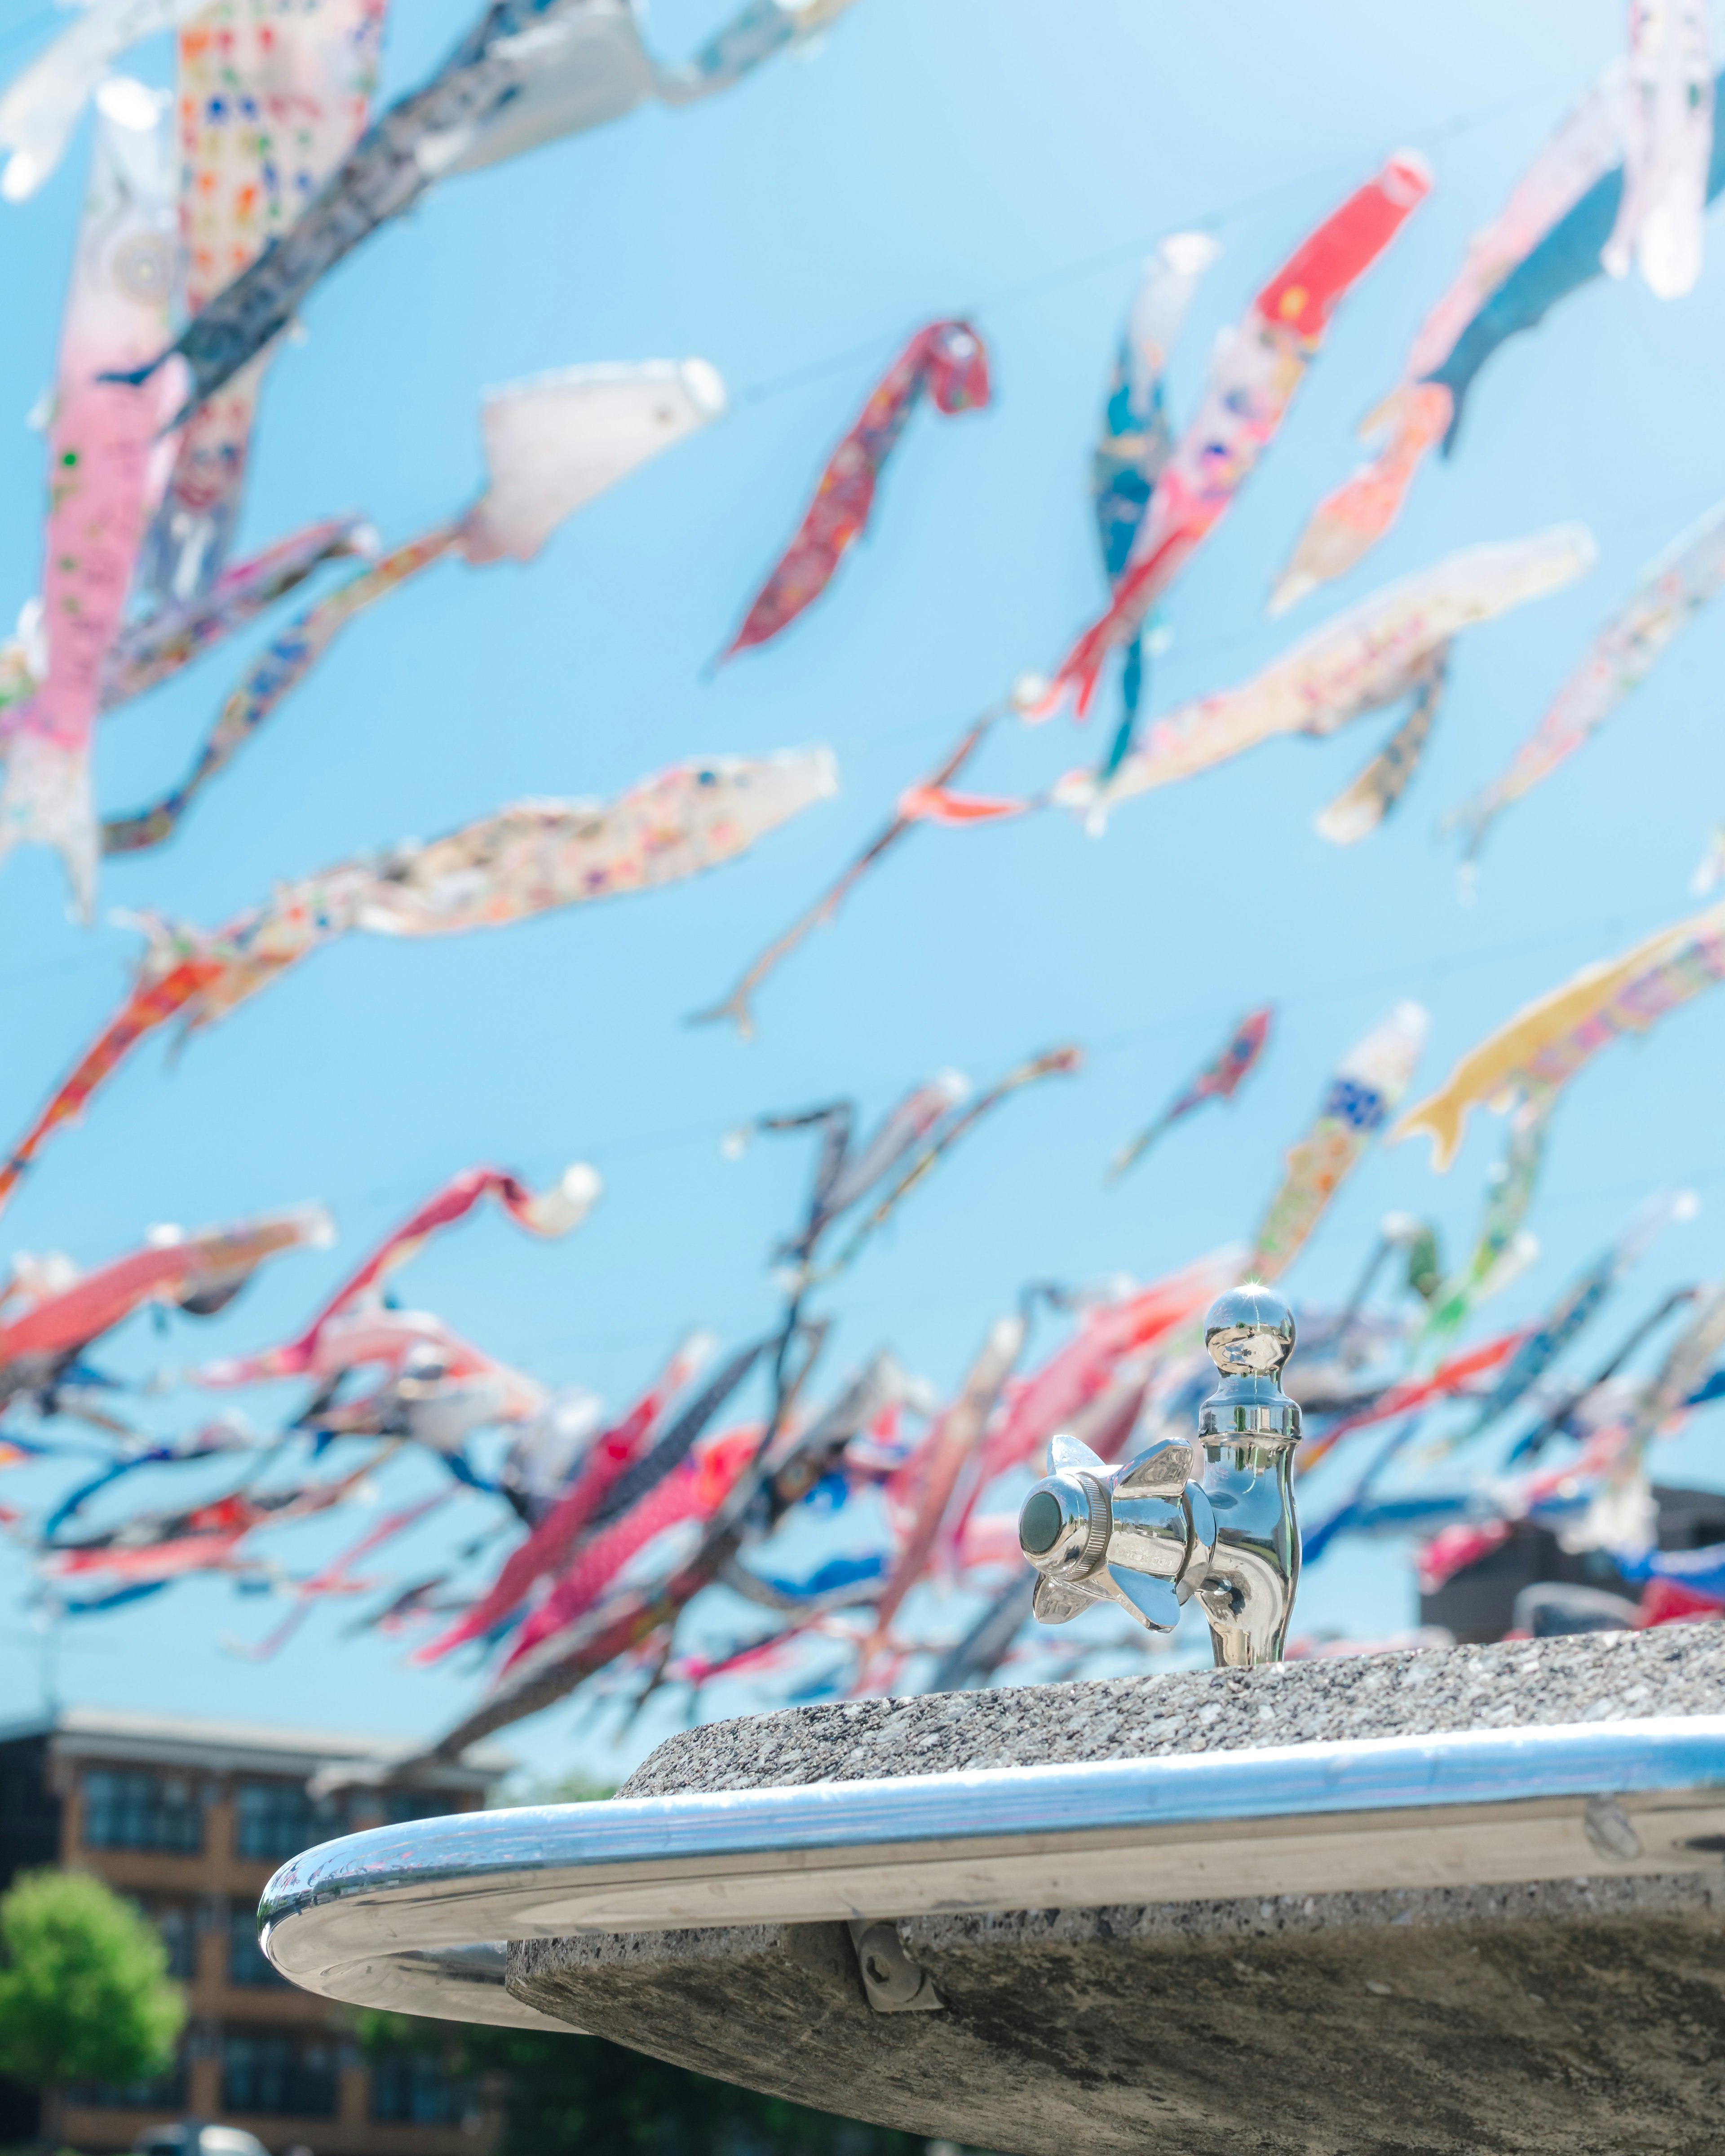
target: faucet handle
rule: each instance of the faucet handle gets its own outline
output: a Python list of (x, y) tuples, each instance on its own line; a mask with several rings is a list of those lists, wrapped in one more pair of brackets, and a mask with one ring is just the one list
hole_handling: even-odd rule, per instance
[(1112, 1601), (1151, 1630), (1168, 1630), (1177, 1625), (1181, 1608), (1206, 1573), (1215, 1538), (1214, 1514), (1202, 1487), (1189, 1479), (1191, 1450), (1183, 1440), (1161, 1439), (1126, 1466), (1110, 1467), (1079, 1440), (1059, 1435), (1050, 1444), (1047, 1475), (1028, 1494), (1019, 1515), (1020, 1549), (1039, 1575), (1032, 1609), (1043, 1623), (1066, 1622), (1092, 1601)]

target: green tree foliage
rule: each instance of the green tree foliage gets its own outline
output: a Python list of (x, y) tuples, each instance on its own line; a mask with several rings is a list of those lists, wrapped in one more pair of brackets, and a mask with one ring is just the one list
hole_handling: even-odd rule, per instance
[(168, 1978), (166, 1949), (157, 1933), (137, 1908), (92, 1876), (41, 1869), (20, 1875), (0, 1900), (0, 2072), (40, 2090), (82, 2081), (126, 2083), (162, 2071), (170, 2064), (185, 2012), (183, 1996)]
[(414, 2021), (396, 2015), (367, 2014), (361, 2020), (362, 2038), (371, 2050), (398, 2044), (438, 2051), (454, 2073), (498, 2076), (504, 2090), (506, 2123), (501, 2156), (922, 2156), (927, 2144), (918, 2138), (823, 2113), (685, 2071), (598, 2037)]

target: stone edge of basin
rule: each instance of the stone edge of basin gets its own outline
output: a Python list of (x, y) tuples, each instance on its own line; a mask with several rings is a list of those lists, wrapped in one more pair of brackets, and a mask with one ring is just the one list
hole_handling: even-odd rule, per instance
[(1286, 1663), (1252, 1670), (1209, 1670), (808, 1706), (707, 1724), (670, 1736), (623, 1785), (619, 1796), (640, 1797), (931, 1774), (948, 1770), (1137, 1758), (1286, 1743), (1725, 1712), (1725, 1625), (1708, 1623), (1473, 1646), (1443, 1647)]
[[(880, 2013), (870, 2007), (843, 1925), (773, 1925), (534, 1940), (509, 1948), (509, 1991), (541, 2011), (670, 2061), (826, 2110), (1028, 2156), (1130, 2156), (1148, 2146), (1228, 2156), (1248, 2143), (1267, 2156), (1309, 2156), (1315, 2148), (1404, 2148), (1413, 2156), (1564, 2156), (1574, 2148), (1653, 2145), (1692, 2156), (1712, 2144), (1680, 2131), (1713, 2059), (1672, 2066), (1672, 2002), (1716, 1995), (1723, 1887), (1696, 1872), (1130, 1906), (928, 1915), (897, 1920), (899, 1943), (947, 2011)], [(662, 1743), (619, 1792), (634, 1797), (1403, 1734), (1714, 1712), (1725, 1709), (1725, 1626), (1707, 1625), (1553, 1640), (802, 1707), (697, 1727)], [(1272, 2065), (1278, 2104), (1230, 2104), (1227, 2065), (1255, 2046)], [(1652, 1970), (1666, 1989), (1620, 2031), (1624, 1998)]]

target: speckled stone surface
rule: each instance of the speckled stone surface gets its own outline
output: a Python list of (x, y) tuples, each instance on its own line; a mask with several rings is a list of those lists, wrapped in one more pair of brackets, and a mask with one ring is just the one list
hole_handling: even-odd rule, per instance
[[(588, 1937), (511, 1947), (509, 1989), (541, 2010), (661, 2058), (840, 2113), (1021, 2156), (1712, 2156), (1725, 2138), (1725, 1866), (1712, 1855), (1683, 1874), (1554, 1880), (1520, 1886), (1337, 1894), (901, 1919), (900, 1938), (939, 1989), (942, 2011), (882, 2015), (869, 2007), (845, 1927), (819, 1923)], [(631, 1796), (1489, 1727), (1725, 1712), (1725, 1625), (1653, 1631), (818, 1707), (714, 1725), (669, 1739), (624, 1787)]]
[(628, 1797), (867, 1779), (963, 1768), (1091, 1760), (1450, 1730), (1725, 1712), (1725, 1625), (1696, 1625), (1277, 1665), (1255, 1671), (1211, 1671), (814, 1707), (714, 1724), (677, 1734), (660, 1745), (619, 1793)]

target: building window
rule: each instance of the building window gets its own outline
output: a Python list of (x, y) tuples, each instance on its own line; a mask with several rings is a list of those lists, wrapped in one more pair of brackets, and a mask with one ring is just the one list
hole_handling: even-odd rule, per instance
[(181, 1981), (191, 1981), (196, 1975), (196, 1933), (192, 1910), (182, 1905), (165, 1904), (154, 1909), (153, 1917), (167, 1953), (168, 1974)]
[(177, 2063), (167, 2074), (123, 2086), (100, 2083), (75, 2084), (69, 2092), (70, 2101), (77, 2106), (105, 2108), (138, 2108), (175, 2112), (183, 2109), (186, 2101), (186, 2079), (182, 2065)]
[(314, 1802), (300, 1783), (284, 1781), (246, 1781), (239, 1784), (236, 1799), (236, 1851), (240, 1856), (279, 1861), (296, 1855), (319, 1842), (333, 1838), (346, 1830), (346, 1810), (339, 1800), (326, 1799)]
[(451, 2076), (433, 2054), (393, 2048), (381, 2053), (373, 2059), (371, 2087), (371, 2118), (374, 2122), (422, 2125), (456, 2125), (477, 2110), (476, 2091), (472, 2081)]
[(390, 1825), (410, 1823), (425, 1818), (447, 1815), (459, 1808), (453, 1792), (406, 1789), (385, 1792), (383, 1801), (384, 1823)]
[(328, 2041), (306, 2041), (293, 2035), (230, 2033), (223, 2041), (222, 2099), (223, 2108), (231, 2112), (313, 2118), (333, 2118), (336, 2107), (336, 2064), (335, 2046)]
[(83, 1839), (86, 1848), (134, 1849), (197, 1854), (203, 1847), (202, 1808), (193, 1784), (187, 1779), (132, 1770), (92, 1769), (85, 1774)]
[(281, 1986), (287, 1984), (265, 1957), (257, 1936), (254, 1914), (248, 1906), (232, 1908), (229, 1917), (228, 1981), (234, 1986)]

